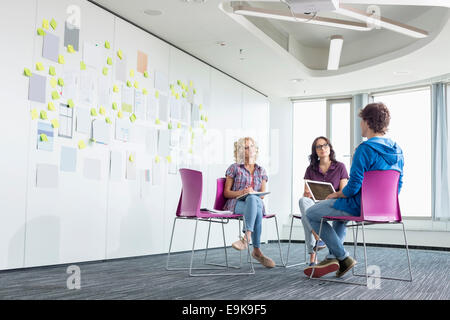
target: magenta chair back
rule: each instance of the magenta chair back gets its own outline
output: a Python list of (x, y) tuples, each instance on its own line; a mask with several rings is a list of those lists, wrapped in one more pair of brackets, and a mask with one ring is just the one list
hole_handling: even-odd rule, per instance
[(200, 213), (200, 209), (202, 197), (202, 172), (194, 170), (184, 168), (179, 170), (181, 176), (182, 184), (182, 190), (179, 201), (176, 213), (176, 216), (192, 217), (196, 216)]
[(361, 194), (361, 218), (368, 221), (391, 222), (400, 222), (402, 221), (398, 199), (398, 185), (400, 173), (394, 170), (386, 170), (382, 171), (378, 170), (376, 171), (368, 171), (364, 173)]
[(216, 195), (215, 199), (214, 208), (216, 210), (223, 210), (224, 206), (226, 202), (226, 199), (223, 194), (224, 192), (224, 190), (226, 178), (218, 178), (217, 180)]

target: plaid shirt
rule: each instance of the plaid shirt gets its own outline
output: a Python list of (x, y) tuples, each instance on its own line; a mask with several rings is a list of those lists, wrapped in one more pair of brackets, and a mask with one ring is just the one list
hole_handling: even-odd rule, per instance
[[(262, 180), (268, 181), (268, 177), (264, 168), (256, 164), (255, 165), (253, 176), (250, 173), (244, 166), (244, 164), (240, 164), (234, 163), (227, 169), (225, 174), (227, 178), (228, 177), (233, 178), (233, 184), (231, 190), (236, 191), (242, 190), (251, 185), (255, 191), (260, 191), (262, 186)], [(223, 210), (229, 210), (234, 212), (235, 207), (238, 200), (234, 198), (232, 199), (227, 199), (225, 204)], [(263, 214), (265, 214), (265, 209), (263, 205)]]

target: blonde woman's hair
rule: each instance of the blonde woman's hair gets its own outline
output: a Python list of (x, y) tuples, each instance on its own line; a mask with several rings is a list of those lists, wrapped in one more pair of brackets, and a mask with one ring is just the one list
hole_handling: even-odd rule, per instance
[[(257, 144), (255, 140), (251, 137), (243, 137), (234, 143), (234, 154), (235, 162), (241, 164), (245, 162), (244, 156), (245, 152), (245, 143), (247, 139), (252, 142), (255, 148), (255, 162), (257, 158), (259, 153), (259, 149)], [(242, 148), (240, 153), (239, 150), (240, 148)]]

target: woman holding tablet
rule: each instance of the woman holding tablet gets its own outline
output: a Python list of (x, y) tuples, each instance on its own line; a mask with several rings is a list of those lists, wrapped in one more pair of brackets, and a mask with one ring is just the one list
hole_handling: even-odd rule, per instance
[[(304, 179), (331, 183), (336, 191), (342, 190), (346, 185), (349, 177), (345, 165), (335, 159), (335, 153), (330, 142), (326, 137), (320, 136), (313, 141), (311, 149), (311, 153), (309, 157), (310, 163), (305, 172)], [(316, 257), (314, 251), (316, 245), (319, 250), (326, 247), (324, 243), (313, 230), (305, 214), (307, 209), (314, 205), (314, 202), (306, 184), (305, 184), (303, 197), (299, 201), (299, 205), (302, 216), (301, 220), (303, 225), (308, 254), (310, 255), (310, 266), (316, 265)]]

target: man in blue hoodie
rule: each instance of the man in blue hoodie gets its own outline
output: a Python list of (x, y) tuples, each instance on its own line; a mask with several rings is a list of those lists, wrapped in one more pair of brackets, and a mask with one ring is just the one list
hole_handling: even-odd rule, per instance
[[(348, 184), (343, 189), (328, 196), (326, 200), (320, 202), (309, 208), (306, 212), (306, 216), (315, 232), (319, 233), (321, 218), (325, 216), (360, 216), (361, 210), (361, 188), (363, 180), (364, 172), (378, 170), (395, 170), (400, 172), (398, 188), (400, 193), (402, 183), (404, 159), (401, 148), (389, 138), (384, 137), (390, 121), (389, 109), (382, 103), (371, 103), (359, 112), (362, 137), (367, 137), (367, 141), (361, 143), (356, 150), (353, 159)], [(307, 267), (304, 272), (307, 276), (320, 277), (331, 272), (336, 272), (336, 276), (341, 277), (357, 263), (344, 248), (343, 244), (346, 233), (346, 222), (338, 221), (333, 221), (333, 227), (327, 222), (322, 223), (321, 238), (326, 244), (329, 250), (329, 254), (325, 260), (314, 266)]]

